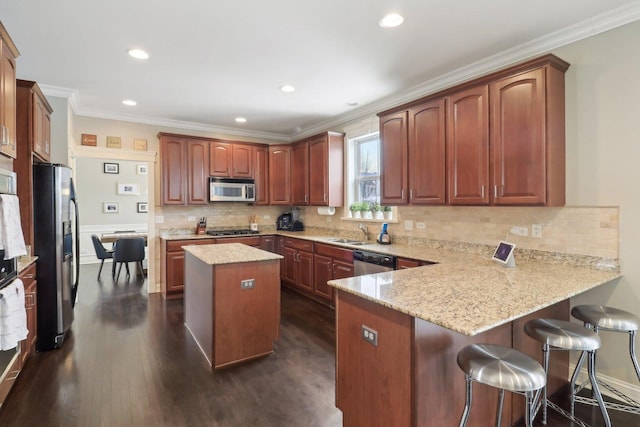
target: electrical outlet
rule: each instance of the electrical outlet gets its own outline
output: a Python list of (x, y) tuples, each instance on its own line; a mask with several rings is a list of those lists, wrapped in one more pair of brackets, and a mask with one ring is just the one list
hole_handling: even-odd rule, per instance
[(408, 231), (413, 230), (413, 221), (411, 220), (405, 220), (404, 223), (404, 230)]
[(241, 289), (251, 289), (255, 287), (255, 279), (248, 279), (244, 280), (241, 280)]
[(416, 222), (416, 228), (418, 229), (422, 229), (422, 230), (426, 229), (426, 224), (423, 222)]
[(158, 216), (155, 216), (155, 223), (164, 223), (164, 217), (160, 215), (156, 215)]
[(532, 237), (537, 238), (541, 238), (542, 236), (542, 225), (540, 224), (532, 224)]
[(510, 229), (511, 234), (521, 236), (528, 236), (528, 227), (523, 227), (515, 226)]
[(194, 216), (188, 216), (188, 221), (192, 222), (196, 220), (196, 217)]
[(268, 220), (272, 219), (271, 218), (271, 216), (267, 214), (265, 214), (264, 216), (263, 214), (263, 219)]
[(375, 346), (378, 346), (378, 332), (364, 325), (362, 325), (362, 336), (364, 340)]

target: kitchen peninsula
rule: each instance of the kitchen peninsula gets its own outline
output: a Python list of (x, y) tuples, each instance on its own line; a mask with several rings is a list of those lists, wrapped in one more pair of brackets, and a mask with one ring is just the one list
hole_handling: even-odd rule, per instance
[(281, 256), (239, 243), (195, 245), (184, 246), (185, 256), (185, 290), (184, 297), (186, 326), (210, 364), (214, 369), (224, 367), (273, 353), (273, 342), (278, 338), (280, 318), (280, 297), (279, 264)]
[[(569, 298), (618, 278), (619, 272), (518, 260), (517, 268), (506, 268), (483, 257), (460, 253), (458, 261), (450, 259), (440, 264), (352, 278), (328, 281), (336, 290), (336, 406), (343, 411), (344, 425), (457, 426), (464, 406), (465, 390), (464, 375), (456, 363), (457, 352), (469, 343), (487, 343), (500, 344), (518, 349), (540, 360), (541, 346), (523, 333), (523, 324), (532, 318), (547, 317), (569, 320)], [(481, 384), (474, 384), (474, 401), (469, 426), (482, 426), (494, 418), (498, 394), (496, 390)], [(566, 383), (568, 376), (568, 354), (553, 354), (549, 383), (551, 392)], [(507, 393), (502, 425), (511, 425), (521, 417), (524, 406), (520, 396), (511, 396)]]

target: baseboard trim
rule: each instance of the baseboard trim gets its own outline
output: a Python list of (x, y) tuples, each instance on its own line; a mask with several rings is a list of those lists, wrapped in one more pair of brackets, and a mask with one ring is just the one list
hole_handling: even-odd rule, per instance
[[(597, 378), (602, 381), (608, 384), (637, 402), (640, 402), (640, 386), (629, 383), (597, 372)], [(580, 384), (588, 380), (587, 368), (583, 367), (578, 376), (577, 382)], [(618, 398), (604, 387), (600, 387), (601, 393), (609, 397)], [(576, 365), (572, 363), (569, 365), (570, 373), (573, 373)], [(571, 381), (569, 377), (567, 381)]]

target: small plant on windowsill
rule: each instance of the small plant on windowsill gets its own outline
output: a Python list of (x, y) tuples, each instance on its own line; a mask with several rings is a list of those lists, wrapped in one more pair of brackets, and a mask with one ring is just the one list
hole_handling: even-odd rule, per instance
[(350, 205), (348, 210), (347, 215), (348, 218), (352, 218), (353, 217), (355, 212), (359, 212), (359, 208), (358, 203), (354, 203)]
[(374, 220), (375, 219), (384, 219), (383, 213), (382, 213), (380, 204), (376, 202), (374, 202), (370, 204), (370, 211), (372, 212)]
[(384, 219), (391, 220), (393, 219), (393, 214), (392, 207), (390, 206), (382, 206), (382, 208)]
[(363, 211), (362, 206), (363, 204), (359, 202), (354, 202), (356, 203), (351, 204), (349, 208), (350, 214), (351, 214), (353, 218), (362, 218), (361, 212)]

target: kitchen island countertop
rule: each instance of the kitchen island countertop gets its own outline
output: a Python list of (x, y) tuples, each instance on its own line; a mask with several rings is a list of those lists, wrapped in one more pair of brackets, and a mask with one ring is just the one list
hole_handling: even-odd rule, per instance
[(229, 264), (255, 262), (282, 259), (283, 257), (277, 254), (269, 252), (239, 243), (220, 243), (208, 245), (187, 245), (183, 247), (185, 251), (190, 253), (205, 263), (211, 265)]

